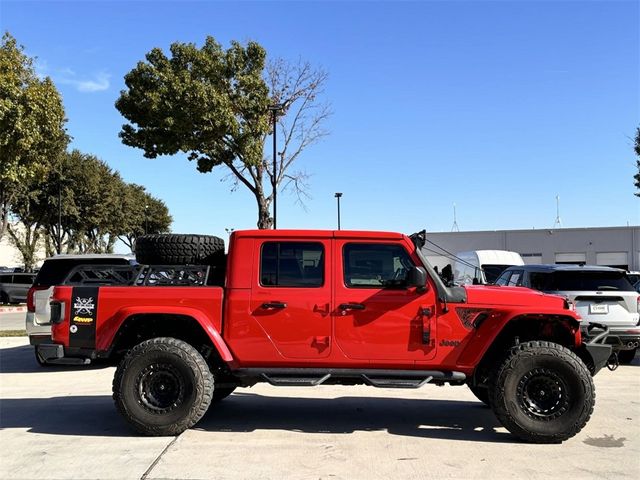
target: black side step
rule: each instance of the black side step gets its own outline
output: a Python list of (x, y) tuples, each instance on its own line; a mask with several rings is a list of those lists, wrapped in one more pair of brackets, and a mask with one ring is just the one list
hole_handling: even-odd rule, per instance
[(380, 388), (419, 388), (433, 381), (440, 383), (447, 382), (459, 384), (466, 380), (465, 374), (461, 372), (453, 372), (414, 370), (351, 369), (282, 368), (249, 368), (232, 371), (234, 376), (251, 384), (265, 381), (274, 386), (316, 386), (324, 383), (331, 384), (364, 384)]
[(306, 377), (284, 376), (277, 376), (273, 375), (271, 376), (262, 372), (261, 377), (273, 386), (316, 386), (322, 384), (332, 376), (328, 373), (321, 377)]
[(430, 382), (433, 378), (432, 376), (428, 376), (422, 379), (396, 378), (372, 378), (362, 373), (362, 377), (367, 384), (379, 388), (403, 388), (414, 389), (419, 388)]

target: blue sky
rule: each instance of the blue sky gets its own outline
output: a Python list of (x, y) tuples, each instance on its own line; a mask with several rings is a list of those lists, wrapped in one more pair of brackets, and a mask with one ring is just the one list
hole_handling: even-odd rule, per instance
[(352, 229), (450, 231), (453, 221), (452, 204), (456, 202), (460, 230), (480, 230), (552, 227), (555, 217), (555, 196), (560, 194), (563, 225), (570, 227), (640, 224), (640, 198), (634, 197), (632, 137), (640, 123), (640, 1), (307, 2), (41, 2), (1, 0), (0, 27), (15, 36), (31, 56), (38, 56), (39, 70), (51, 76), (63, 95), (73, 147), (100, 156), (131, 182), (142, 184), (167, 203), (174, 218), (173, 231), (224, 234), (224, 228), (255, 228), (256, 202), (244, 187), (232, 193), (222, 171), (200, 175), (184, 156), (144, 159), (141, 151), (121, 144), (118, 135), (123, 119), (113, 105), (123, 87), (123, 77), (153, 46), (166, 50), (173, 41), (201, 43), (210, 34), (227, 47), (230, 40), (258, 40), (272, 56), (295, 60), (300, 57), (326, 69), (330, 76), (325, 95), (335, 113), (326, 125), (332, 134), (305, 153), (296, 166), (311, 174), (310, 198), (304, 211), (290, 194), (279, 195), (277, 225), (281, 228), (335, 228), (336, 220), (335, 192), (342, 191), (342, 227)]

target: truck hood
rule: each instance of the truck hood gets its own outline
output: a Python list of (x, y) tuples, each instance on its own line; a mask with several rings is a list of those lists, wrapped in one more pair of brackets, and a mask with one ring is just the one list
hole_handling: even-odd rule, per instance
[(485, 286), (465, 286), (467, 294), (467, 304), (486, 304), (499, 305), (522, 306), (532, 306), (546, 308), (552, 308), (565, 309), (565, 299), (559, 296), (546, 294), (538, 291), (522, 287), (510, 287), (489, 285)]

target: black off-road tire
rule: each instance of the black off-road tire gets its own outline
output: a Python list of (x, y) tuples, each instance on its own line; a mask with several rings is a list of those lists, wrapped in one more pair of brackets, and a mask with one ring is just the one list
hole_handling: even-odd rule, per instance
[(233, 387), (215, 387), (212, 398), (212, 403), (218, 402), (226, 398), (230, 395), (235, 391), (236, 387), (235, 386)]
[(468, 385), (470, 390), (475, 396), (479, 400), (487, 406), (490, 406), (489, 392), (489, 388), (487, 387), (476, 386)]
[(634, 359), (637, 351), (637, 347), (633, 349), (629, 350), (622, 350), (617, 352), (617, 354), (618, 360), (620, 364), (630, 364)]
[(499, 421), (514, 435), (526, 441), (534, 443), (559, 443), (576, 435), (587, 423), (593, 411), (595, 403), (595, 388), (591, 374), (583, 362), (573, 352), (562, 346), (548, 341), (531, 341), (514, 346), (493, 377), (490, 390), (490, 404)]
[(133, 348), (125, 357), (117, 367), (113, 382), (113, 398), (117, 408), (123, 416), (138, 432), (153, 436), (170, 436), (177, 435), (196, 424), (203, 416), (211, 403), (214, 390), (214, 377), (202, 355), (188, 343), (174, 338), (166, 337), (159, 337), (142, 342)]
[(142, 264), (157, 265), (209, 265), (218, 267), (224, 264), (224, 240), (216, 236), (187, 234), (154, 234), (141, 236), (136, 239), (135, 253), (137, 261)]

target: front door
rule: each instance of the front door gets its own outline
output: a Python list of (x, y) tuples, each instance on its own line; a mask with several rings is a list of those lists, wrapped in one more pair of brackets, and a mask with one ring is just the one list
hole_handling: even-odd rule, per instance
[(253, 318), (259, 324), (269, 340), (283, 357), (294, 359), (314, 359), (327, 357), (331, 350), (331, 276), (329, 268), (331, 264), (331, 238), (311, 242), (299, 241), (264, 241), (259, 249), (260, 255), (256, 266), (259, 270), (258, 285), (252, 289), (251, 300), (251, 310)]
[(349, 358), (388, 361), (406, 360), (410, 361), (428, 360), (434, 357), (436, 352), (435, 331), (436, 294), (432, 284), (428, 284), (426, 290), (406, 286), (408, 272), (415, 265), (419, 265), (418, 258), (407, 250), (404, 244), (379, 242), (353, 242), (336, 238), (334, 253), (337, 266), (334, 307), (335, 339), (337, 345)]

